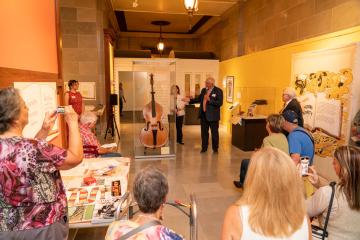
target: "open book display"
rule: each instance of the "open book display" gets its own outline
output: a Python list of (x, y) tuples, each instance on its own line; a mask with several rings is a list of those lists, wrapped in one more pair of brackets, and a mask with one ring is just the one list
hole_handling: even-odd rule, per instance
[(304, 126), (312, 132), (315, 142), (316, 154), (323, 157), (328, 157), (332, 156), (333, 151), (336, 147), (345, 143), (346, 133), (349, 128), (348, 119), (349, 121), (350, 99), (350, 90), (353, 79), (352, 70), (350, 69), (342, 69), (338, 72), (322, 71), (307, 73), (297, 74), (293, 84), (298, 94), (298, 99), (301, 104), (303, 110)]
[(316, 129), (321, 130), (331, 136), (338, 138), (340, 138), (341, 133), (342, 119), (342, 106), (340, 100), (330, 99), (326, 98), (325, 93), (321, 93), (315, 94), (311, 93), (307, 93), (298, 98), (301, 104), (303, 109), (304, 127), (312, 131)]

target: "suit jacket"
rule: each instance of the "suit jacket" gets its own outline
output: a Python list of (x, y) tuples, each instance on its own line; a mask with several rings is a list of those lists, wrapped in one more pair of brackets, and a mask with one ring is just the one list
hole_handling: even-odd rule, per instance
[(190, 100), (190, 104), (196, 103), (200, 103), (199, 116), (199, 118), (205, 117), (207, 121), (219, 121), (220, 119), (220, 107), (222, 106), (223, 102), (223, 93), (221, 89), (215, 86), (214, 87), (210, 94), (210, 101), (207, 102), (206, 107), (206, 112), (203, 111), (203, 99), (207, 92), (207, 89), (205, 88), (202, 89), (200, 94), (199, 97)]
[(300, 103), (296, 100), (298, 99), (294, 98), (288, 104), (281, 112), (282, 113), (286, 111), (287, 110), (291, 110), (295, 112), (297, 114), (298, 118), (298, 126), (303, 127), (303, 122), (302, 109)]

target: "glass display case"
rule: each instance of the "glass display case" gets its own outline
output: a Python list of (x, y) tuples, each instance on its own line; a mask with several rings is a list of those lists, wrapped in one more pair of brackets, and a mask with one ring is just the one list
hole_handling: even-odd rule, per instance
[(176, 91), (174, 91), (176, 84), (176, 65), (174, 61), (164, 60), (141, 60), (133, 62), (133, 71), (132, 92), (131, 103), (133, 110), (133, 122), (132, 127), (134, 151), (135, 159), (141, 159), (146, 160), (162, 158), (175, 158), (176, 148), (176, 127), (175, 123), (176, 101)]

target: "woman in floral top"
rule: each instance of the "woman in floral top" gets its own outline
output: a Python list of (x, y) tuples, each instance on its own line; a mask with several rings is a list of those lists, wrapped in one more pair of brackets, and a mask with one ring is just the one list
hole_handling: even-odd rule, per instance
[(28, 124), (28, 108), (16, 89), (12, 88), (0, 89), (0, 239), (9, 239), (64, 240), (68, 237), (67, 208), (66, 197), (59, 170), (72, 168), (82, 161), (82, 143), (78, 128), (78, 116), (71, 107), (65, 107), (65, 119), (69, 127), (69, 148), (65, 150), (48, 143), (44, 140), (54, 125), (57, 115), (55, 111), (46, 115), (42, 127), (34, 139), (22, 137), (23, 128)]
[(160, 220), (162, 219), (162, 213), (167, 194), (168, 194), (168, 183), (166, 177), (157, 169), (149, 166), (138, 173), (135, 178), (133, 186), (133, 191), (134, 197), (138, 204), (140, 212), (133, 221), (117, 221), (112, 223), (109, 227), (105, 239), (108, 240), (118, 240), (122, 237), (138, 227), (151, 222), (158, 222), (158, 224), (147, 228), (140, 232), (131, 236), (126, 239), (133, 240), (182, 240), (182, 237), (171, 230), (160, 224)]

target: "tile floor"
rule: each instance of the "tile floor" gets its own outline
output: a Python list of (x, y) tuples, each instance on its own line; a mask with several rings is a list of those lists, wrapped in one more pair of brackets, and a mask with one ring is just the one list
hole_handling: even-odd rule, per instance
[[(200, 132), (200, 126), (196, 125), (183, 127), (185, 145), (177, 145), (176, 159), (168, 160), (153, 160), (149, 161), (139, 160), (132, 160), (130, 175), (129, 187), (131, 187), (133, 178), (138, 171), (148, 165), (153, 165), (161, 169), (166, 175), (169, 181), (170, 191), (168, 197), (169, 201), (177, 199), (185, 202), (189, 200), (190, 193), (196, 193), (198, 204), (198, 210), (199, 214), (198, 223), (198, 240), (214, 240), (220, 239), (223, 218), (227, 207), (237, 200), (241, 195), (241, 190), (235, 188), (232, 182), (238, 175), (239, 167), (242, 159), (250, 157), (251, 152), (244, 152), (231, 145), (231, 134), (226, 133), (225, 128), (220, 128), (220, 142), (218, 154), (213, 154), (210, 146), (206, 154), (200, 154), (201, 143)], [(165, 208), (164, 219), (164, 224), (189, 239), (189, 223), (187, 218), (182, 213), (170, 206)], [(133, 124), (123, 123), (121, 126), (121, 141), (120, 152), (125, 156), (134, 156), (134, 141), (133, 132), (135, 128)], [(90, 229), (80, 229), (76, 236), (75, 240), (97, 240), (104, 239), (106, 232), (106, 228), (94, 228)], [(315, 161), (315, 165), (320, 175), (336, 180), (330, 159), (319, 159)], [(73, 230), (70, 231), (70, 238), (73, 234)]]
[[(166, 175), (167, 175), (170, 187), (169, 200), (173, 200), (177, 199), (185, 202), (189, 200), (189, 195), (195, 191), (198, 202), (199, 219), (198, 240), (213, 240), (220, 238), (222, 223), (225, 211), (228, 206), (239, 198), (241, 191), (233, 187), (232, 181), (238, 174), (241, 159), (249, 157), (251, 153), (242, 151), (232, 146), (230, 135), (226, 133), (225, 129), (220, 128), (220, 145), (218, 154), (213, 154), (210, 146), (207, 153), (200, 155), (200, 126), (184, 126), (184, 138), (185, 146), (177, 145), (177, 149), (176, 160), (140, 161), (132, 161), (129, 187), (131, 184), (135, 173), (149, 164), (154, 165), (163, 170)], [(189, 239), (189, 225), (188, 220), (182, 213), (168, 205), (165, 211), (164, 216), (164, 224)], [(131, 124), (122, 124), (121, 129), (122, 140), (121, 145), (122, 153), (126, 156), (133, 156), (133, 138), (129, 135), (132, 130)], [(80, 229), (75, 239), (80, 240), (84, 239), (88, 240), (103, 239), (106, 232), (106, 228), (95, 228), (93, 229)]]

